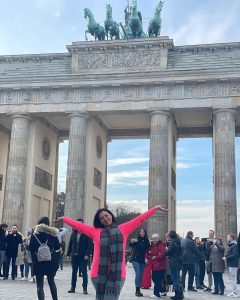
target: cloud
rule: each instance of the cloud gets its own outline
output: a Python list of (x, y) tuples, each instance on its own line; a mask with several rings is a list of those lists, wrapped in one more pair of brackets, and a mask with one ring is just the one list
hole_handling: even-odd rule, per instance
[(113, 167), (123, 165), (135, 164), (147, 162), (149, 161), (149, 157), (138, 157), (134, 158), (132, 157), (130, 158), (121, 158), (108, 160), (108, 165), (109, 167)]
[(110, 185), (122, 185), (126, 186), (137, 185), (148, 185), (148, 169), (145, 169), (141, 170), (125, 171), (113, 173), (109, 172), (107, 176), (107, 184)]

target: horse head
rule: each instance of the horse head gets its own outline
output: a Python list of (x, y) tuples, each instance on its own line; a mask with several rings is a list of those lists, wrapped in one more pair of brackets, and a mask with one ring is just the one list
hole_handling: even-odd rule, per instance
[(107, 16), (110, 17), (112, 16), (112, 8), (110, 4), (106, 4), (106, 8)]
[(85, 8), (84, 11), (84, 18), (86, 19), (91, 17), (92, 15), (93, 17), (91, 10), (87, 8)]

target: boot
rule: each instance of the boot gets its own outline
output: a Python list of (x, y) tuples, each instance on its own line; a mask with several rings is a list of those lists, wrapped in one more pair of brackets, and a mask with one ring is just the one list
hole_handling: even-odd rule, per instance
[(140, 291), (140, 287), (136, 287), (136, 289), (135, 296), (140, 297), (144, 296), (143, 295)]
[(69, 293), (75, 293), (75, 288), (71, 288), (68, 292)]

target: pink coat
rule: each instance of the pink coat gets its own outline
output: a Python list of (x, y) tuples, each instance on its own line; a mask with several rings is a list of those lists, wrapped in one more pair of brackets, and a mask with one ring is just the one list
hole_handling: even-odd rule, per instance
[[(98, 271), (100, 255), (100, 237), (102, 228), (96, 228), (80, 222), (71, 219), (66, 217), (63, 218), (65, 223), (82, 233), (86, 235), (92, 239), (94, 243), (94, 253), (93, 260), (91, 268), (91, 278), (96, 278), (98, 275)], [(122, 233), (123, 237), (123, 251), (122, 268), (122, 272), (121, 277), (125, 279), (126, 277), (125, 251), (126, 247), (127, 239), (130, 233), (134, 231), (138, 227), (148, 218), (152, 216), (157, 210), (157, 208), (153, 208), (138, 216), (132, 220), (123, 224), (119, 225), (119, 229)]]

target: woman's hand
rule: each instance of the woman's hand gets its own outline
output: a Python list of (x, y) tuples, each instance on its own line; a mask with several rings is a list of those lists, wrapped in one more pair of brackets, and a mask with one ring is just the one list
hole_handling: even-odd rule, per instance
[(169, 209), (164, 206), (166, 205), (156, 205), (155, 208), (157, 208), (159, 210), (167, 212), (170, 211)]
[(64, 221), (64, 217), (60, 217), (56, 220), (51, 221), (54, 223), (58, 223)]

